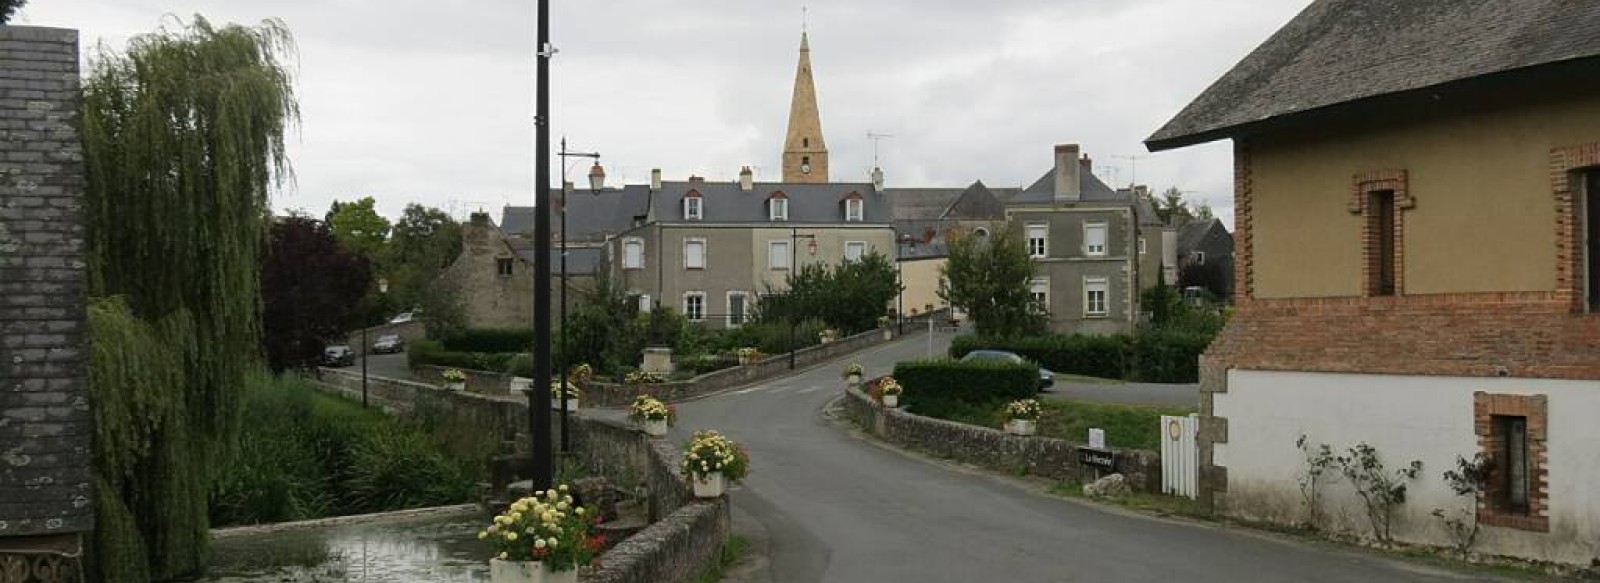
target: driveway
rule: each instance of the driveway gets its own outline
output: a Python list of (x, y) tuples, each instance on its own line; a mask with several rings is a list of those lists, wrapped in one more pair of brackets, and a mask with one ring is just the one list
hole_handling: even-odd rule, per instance
[(769, 580), (786, 583), (836, 582), (913, 583), (950, 581), (1231, 583), (1240, 581), (1350, 583), (1485, 580), (1329, 547), (1308, 545), (1244, 531), (1149, 518), (1044, 495), (998, 478), (932, 463), (862, 441), (824, 415), (823, 408), (842, 391), (839, 370), (847, 362), (862, 362), (869, 375), (886, 374), (898, 360), (924, 357), (928, 338), (916, 335), (793, 376), (679, 405), (679, 422), (672, 439), (684, 439), (694, 429), (719, 429), (750, 448), (753, 474), (730, 494), (737, 509), (750, 515), (765, 528)]

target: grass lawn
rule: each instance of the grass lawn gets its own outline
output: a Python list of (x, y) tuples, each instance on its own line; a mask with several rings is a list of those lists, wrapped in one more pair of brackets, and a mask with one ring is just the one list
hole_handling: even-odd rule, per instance
[[(1089, 428), (1105, 429), (1107, 445), (1111, 447), (1153, 450), (1159, 450), (1161, 434), (1160, 417), (1164, 415), (1184, 416), (1194, 412), (1195, 408), (1110, 404), (1075, 401), (1041, 401), (1043, 411), (1038, 427), (1038, 435), (1086, 443)], [(993, 411), (970, 408), (950, 415), (948, 420), (1000, 429), (1003, 424), (997, 409)]]
[(1115, 385), (1126, 384), (1126, 381), (1118, 379), (1110, 379), (1097, 377), (1060, 373), (1056, 373), (1055, 380), (1058, 383), (1098, 384), (1109, 385)]

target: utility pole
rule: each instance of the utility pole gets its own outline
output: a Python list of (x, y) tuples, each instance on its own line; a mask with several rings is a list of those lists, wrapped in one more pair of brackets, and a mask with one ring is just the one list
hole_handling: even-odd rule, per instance
[(551, 331), (550, 294), (552, 239), (550, 181), (550, 61), (556, 52), (550, 42), (549, 19), (549, 0), (537, 0), (536, 120), (535, 227), (535, 254), (533, 382), (528, 391), (532, 462), (530, 479), (534, 490), (547, 490), (552, 486), (553, 474), (551, 432), (551, 358), (550, 349)]

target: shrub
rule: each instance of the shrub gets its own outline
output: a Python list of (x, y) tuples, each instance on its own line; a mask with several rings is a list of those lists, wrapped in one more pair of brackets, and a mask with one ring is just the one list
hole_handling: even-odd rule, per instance
[(483, 353), (515, 353), (531, 351), (534, 341), (534, 332), (530, 329), (496, 329), (481, 328), (462, 330), (440, 338), (441, 343), (445, 349), (456, 352)]
[(1085, 335), (1054, 335), (999, 339), (984, 338), (971, 335), (963, 335), (954, 339), (949, 350), (950, 357), (958, 359), (972, 351), (982, 349), (1003, 350), (1013, 352), (1057, 373), (1115, 379), (1127, 378), (1130, 338), (1122, 335), (1101, 336)]
[(510, 353), (459, 352), (445, 349), (442, 344), (436, 341), (423, 340), (412, 343), (407, 353), (408, 363), (412, 367), (427, 365), (485, 371), (507, 371), (512, 360), (518, 354)]
[(696, 376), (733, 367), (738, 365), (737, 357), (724, 354), (702, 354), (679, 358), (676, 364), (678, 370), (688, 372)]
[(1141, 332), (1133, 341), (1134, 361), (1138, 379), (1147, 382), (1170, 383), (1193, 383), (1199, 381), (1199, 370), (1198, 359), (1214, 338), (1214, 334), (1205, 332), (1174, 329), (1149, 329)]
[(947, 360), (901, 362), (896, 366), (892, 376), (906, 389), (902, 397), (906, 407), (917, 414), (936, 417), (944, 417), (951, 412), (966, 407), (995, 408), (1001, 403), (1033, 397), (1038, 391), (1038, 370), (1037, 366), (995, 362), (975, 362), (965, 363)]

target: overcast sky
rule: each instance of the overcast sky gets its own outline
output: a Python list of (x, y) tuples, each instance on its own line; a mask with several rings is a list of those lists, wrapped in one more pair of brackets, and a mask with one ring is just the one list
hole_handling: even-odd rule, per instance
[[(1148, 156), (1141, 142), (1232, 65), (1308, 4), (1310, 0), (808, 0), (813, 63), (834, 181), (865, 180), (874, 155), (867, 131), (893, 135), (880, 143), (879, 154), (890, 187), (963, 186), (979, 178), (992, 186), (1018, 186), (1037, 178), (1050, 166), (1054, 143), (1081, 143), (1107, 183), (1178, 187), (1209, 203), (1232, 224), (1231, 152), (1226, 142)], [(203, 15), (215, 23), (280, 18), (299, 42), (297, 82), (303, 117), (301, 131), (289, 138), (297, 182), (275, 197), (274, 206), (324, 212), (332, 200), (371, 194), (391, 217), (410, 201), (439, 206), (459, 215), (481, 207), (497, 214), (503, 204), (532, 204), (534, 2), (530, 0), (33, 0), (14, 23), (79, 28), (86, 49), (99, 41), (120, 49), (130, 35), (155, 29), (172, 16)], [(672, 180), (698, 174), (717, 180), (734, 180), (741, 165), (756, 167), (758, 180), (777, 180), (801, 26), (801, 2), (730, 0), (555, 1), (551, 34), (560, 51), (552, 75), (554, 136), (567, 135), (572, 149), (600, 151), (611, 179), (641, 184), (657, 166)]]

